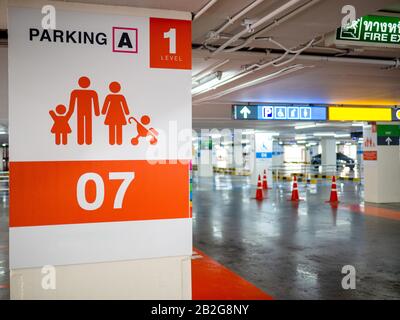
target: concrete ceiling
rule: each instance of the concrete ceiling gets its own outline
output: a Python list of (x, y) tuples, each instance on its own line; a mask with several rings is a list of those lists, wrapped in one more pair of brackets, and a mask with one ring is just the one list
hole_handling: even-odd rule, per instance
[[(400, 105), (400, 69), (388, 69), (379, 64), (319, 61), (306, 59), (300, 56), (284, 67), (301, 63), (302, 68), (289, 74), (230, 92), (231, 90), (276, 72), (284, 68), (268, 67), (201, 94), (195, 94), (193, 98), (193, 124), (195, 128), (225, 128), (253, 128), (283, 131), (294, 127), (293, 123), (246, 121), (231, 121), (231, 104), (236, 103), (260, 102), (346, 104), (381, 105)], [(196, 74), (208, 66), (230, 60), (217, 70), (223, 71), (222, 81), (230, 76), (243, 70), (245, 65), (269, 61), (280, 55), (277, 46), (266, 41), (254, 41), (248, 46), (236, 52), (213, 55), (201, 46), (207, 36), (208, 31), (217, 29), (226, 19), (223, 13), (224, 1), (219, 1), (215, 7), (216, 11), (210, 10), (193, 24), (193, 42), (200, 47), (193, 51), (193, 74)], [(299, 46), (317, 37), (325, 37), (334, 31), (340, 25), (342, 17), (341, 9), (348, 1), (335, 1), (321, 0), (261, 36), (271, 37), (287, 47)], [(352, 48), (337, 48), (325, 45), (321, 40), (316, 46), (304, 51), (308, 55), (314, 54), (331, 57), (341, 55), (347, 58), (356, 58), (386, 60), (394, 60), (400, 58), (400, 49), (368, 47)], [(400, 6), (400, 1), (370, 0), (357, 0), (350, 3), (355, 6), (357, 15), (379, 14), (400, 16), (396, 11)], [(245, 18), (257, 20), (286, 1), (265, 1), (248, 13)], [(244, 28), (240, 23), (242, 19), (225, 30), (228, 37), (235, 34)], [(231, 15), (238, 11), (236, 7), (226, 6), (226, 14)], [(226, 40), (226, 38), (213, 42), (215, 46), (223, 44)], [(382, 9), (391, 9), (391, 13), (377, 12)], [(253, 1), (241, 1), (243, 7)], [(232, 45), (240, 45), (244, 40), (239, 40)], [(254, 32), (268, 25), (267, 23)], [(265, 53), (266, 49), (273, 53)]]

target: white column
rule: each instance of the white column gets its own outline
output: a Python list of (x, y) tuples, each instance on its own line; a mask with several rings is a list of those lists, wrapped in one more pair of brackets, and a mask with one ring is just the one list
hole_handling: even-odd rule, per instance
[(264, 170), (267, 170), (268, 174), (267, 178), (270, 183), (272, 183), (272, 173), (269, 169), (272, 165), (272, 140), (273, 138), (271, 133), (254, 133), (254, 141), (252, 142), (253, 148), (252, 148), (254, 156), (253, 157), (253, 165), (251, 178), (252, 184), (256, 185), (258, 180), (258, 175), (263, 176)]
[(283, 146), (278, 143), (280, 142), (276, 141), (273, 141), (273, 149), (272, 162), (272, 166), (274, 167), (283, 165)]
[(336, 169), (336, 140), (333, 138), (322, 138), (321, 141), (322, 152), (321, 153), (321, 158), (322, 172), (325, 173), (333, 173)]
[(243, 154), (242, 137), (242, 130), (235, 130), (234, 132), (233, 147), (233, 166), (236, 170), (236, 172), (241, 171), (243, 170), (244, 162)]
[(357, 164), (359, 169), (360, 167), (359, 171), (360, 170), (363, 164), (363, 143), (360, 143), (363, 141), (357, 141)]
[(200, 146), (199, 144), (200, 151), (200, 155), (198, 165), (198, 175), (201, 177), (209, 177), (213, 176), (213, 170), (212, 157), (213, 159), (212, 150), (212, 141), (211, 137), (207, 136), (205, 136), (200, 137)]
[[(383, 127), (384, 123), (378, 123), (376, 128), (372, 125), (365, 126), (363, 131), (364, 141), (364, 164), (365, 202), (384, 203), (400, 202), (400, 148), (398, 144), (399, 136), (383, 135), (391, 130), (398, 133), (400, 130), (398, 126), (394, 128), (396, 125), (390, 124), (390, 127)], [(397, 139), (397, 143), (395, 144), (394, 140)], [(389, 141), (388, 136), (391, 141)]]

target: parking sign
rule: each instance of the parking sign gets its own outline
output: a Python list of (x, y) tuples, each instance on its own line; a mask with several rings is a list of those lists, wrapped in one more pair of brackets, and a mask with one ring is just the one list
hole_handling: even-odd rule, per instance
[(274, 118), (273, 107), (271, 106), (262, 106), (261, 109), (261, 118), (264, 119), (272, 119)]

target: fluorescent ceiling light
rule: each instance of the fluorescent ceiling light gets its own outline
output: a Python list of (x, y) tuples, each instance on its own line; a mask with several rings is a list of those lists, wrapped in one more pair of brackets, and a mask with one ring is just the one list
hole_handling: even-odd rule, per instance
[(241, 133), (246, 134), (254, 134), (255, 130), (253, 129), (246, 129)]
[(335, 134), (335, 138), (350, 138), (351, 135), (349, 134)]
[(334, 137), (335, 135), (335, 133), (333, 132), (316, 132), (318, 133), (313, 133), (314, 136), (321, 136), (319, 137), (329, 136)]
[(314, 122), (313, 124), (299, 125), (295, 126), (294, 129), (297, 130), (312, 128), (316, 127), (316, 125)]
[(364, 125), (364, 123), (352, 123), (351, 125), (355, 127), (363, 127)]
[(216, 139), (221, 138), (222, 135), (218, 133), (213, 133), (215, 134), (210, 134), (211, 138), (212, 138)]
[(323, 127), (329, 125), (326, 123), (309, 123), (307, 124), (297, 125), (293, 128), (296, 130), (306, 129), (311, 128), (319, 127)]
[(296, 140), (297, 144), (304, 144), (307, 142), (304, 140), (297, 140), (297, 142)]

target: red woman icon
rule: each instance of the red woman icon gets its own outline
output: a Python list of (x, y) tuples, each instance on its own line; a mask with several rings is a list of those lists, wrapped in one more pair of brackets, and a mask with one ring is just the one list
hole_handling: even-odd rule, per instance
[(106, 116), (104, 124), (109, 126), (109, 142), (112, 146), (116, 143), (121, 146), (122, 142), (122, 127), (127, 124), (126, 115), (129, 115), (129, 109), (126, 100), (124, 96), (117, 93), (122, 89), (119, 83), (114, 81), (110, 83), (109, 88), (112, 93), (107, 95), (105, 99), (103, 107), (101, 113)]
[(65, 145), (67, 144), (67, 140), (68, 134), (72, 132), (71, 128), (68, 123), (71, 116), (70, 114), (66, 114), (67, 109), (65, 105), (59, 104), (55, 109), (55, 111), (51, 110), (49, 112), (50, 116), (54, 119), (54, 123), (51, 129), (51, 132), (55, 134), (55, 143), (58, 145), (62, 144)]

